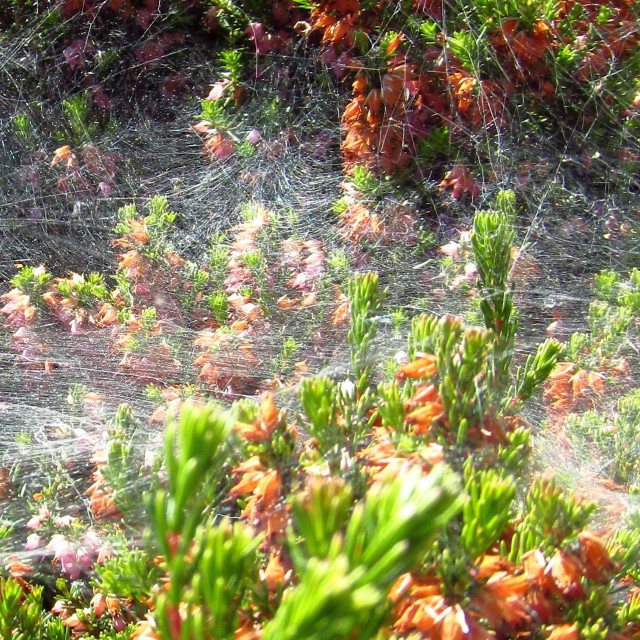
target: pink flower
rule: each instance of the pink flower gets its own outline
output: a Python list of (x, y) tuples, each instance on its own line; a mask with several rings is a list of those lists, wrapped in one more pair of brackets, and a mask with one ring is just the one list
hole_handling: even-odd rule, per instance
[(142, 29), (148, 29), (151, 23), (153, 17), (153, 13), (150, 9), (141, 8), (137, 10), (136, 19), (136, 24)]
[(50, 518), (51, 515), (50, 512), (46, 506), (40, 506), (38, 510), (38, 515), (32, 516), (26, 525), (26, 529), (38, 529), (42, 528), (42, 522)]
[(253, 42), (257, 54), (262, 55), (267, 54), (272, 51), (277, 49), (281, 45), (281, 41), (279, 37), (272, 34), (267, 33), (262, 23), (258, 22), (251, 22), (244, 32), (244, 35), (248, 36)]
[(95, 46), (83, 38), (79, 38), (63, 50), (63, 55), (70, 68), (82, 68), (87, 64), (86, 53), (90, 53), (91, 54), (95, 52)]
[(112, 546), (106, 541), (97, 551), (96, 564), (103, 565), (106, 560), (114, 555)]
[(229, 79), (224, 79), (226, 80), (219, 81), (214, 84), (207, 97), (207, 100), (214, 102), (220, 99), (224, 96), (225, 89), (229, 83)]
[(456, 242), (449, 242), (439, 248), (439, 251), (448, 256), (454, 260), (455, 260), (459, 257), (460, 244)]
[(255, 145), (261, 140), (261, 135), (260, 131), (256, 129), (252, 129), (247, 135), (245, 139), (248, 142)]
[(106, 600), (105, 596), (101, 593), (96, 593), (91, 600), (90, 604), (96, 617), (99, 618), (102, 616), (107, 607)]
[(163, 45), (159, 42), (149, 41), (144, 44), (139, 46), (134, 49), (134, 54), (139, 63), (144, 63), (153, 61), (163, 56), (165, 52)]
[(99, 191), (102, 196), (106, 198), (110, 196), (112, 192), (115, 185), (111, 182), (101, 181), (98, 186)]
[(94, 104), (100, 109), (106, 111), (110, 111), (112, 108), (112, 102), (110, 98), (105, 93), (103, 85), (100, 84), (93, 87), (90, 91), (91, 98)]
[(55, 518), (54, 522), (55, 526), (64, 527), (70, 527), (77, 519), (69, 515), (64, 516), (60, 516)]
[(118, 632), (122, 631), (126, 628), (127, 624), (122, 614), (116, 614), (113, 618), (113, 625), (114, 629)]
[(94, 554), (98, 551), (103, 543), (99, 537), (94, 530), (90, 529), (85, 534), (83, 537), (83, 545)]
[(27, 538), (25, 546), (25, 550), (33, 550), (41, 547), (43, 542), (41, 537), (35, 533), (31, 533)]
[(68, 539), (63, 535), (56, 533), (46, 547), (47, 551), (53, 551), (54, 555), (54, 561), (60, 563), (62, 573), (66, 575), (72, 580), (78, 579), (83, 571), (88, 571), (93, 565), (93, 560), (92, 556), (85, 547), (80, 547), (76, 550)]

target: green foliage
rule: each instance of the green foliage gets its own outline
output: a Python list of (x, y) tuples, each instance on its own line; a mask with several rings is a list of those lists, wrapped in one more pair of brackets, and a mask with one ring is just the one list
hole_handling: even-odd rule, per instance
[(478, 20), (477, 24), (482, 25), (496, 26), (508, 18), (517, 18), (526, 29), (531, 29), (538, 20), (552, 21), (560, 9), (557, 0), (526, 0), (522, 1), (514, 0), (477, 0), (473, 5), (472, 10)]
[(620, 575), (624, 575), (629, 574), (636, 580), (640, 579), (640, 529), (638, 525), (640, 518), (636, 517), (630, 522), (618, 528), (613, 535), (609, 544), (609, 550), (613, 561), (618, 563)]
[(335, 447), (345, 446), (347, 442), (347, 437), (342, 426), (338, 425), (339, 414), (338, 399), (338, 390), (334, 381), (325, 377), (317, 377), (313, 378), (304, 378), (301, 383), (300, 400), (305, 413), (310, 434), (318, 440), (320, 451), (327, 451)]
[[(313, 535), (311, 544), (294, 552), (293, 556), (299, 563), (300, 583), (286, 595), (273, 620), (266, 625), (263, 637), (267, 640), (305, 639), (374, 638), (388, 611), (385, 605), (388, 590), (396, 578), (412, 566), (424, 551), (425, 545), (460, 509), (462, 501), (456, 477), (446, 468), (437, 468), (425, 478), (416, 468), (400, 478), (373, 486), (362, 503), (357, 504), (346, 524), (346, 503), (349, 499), (348, 490), (338, 483), (324, 489), (313, 487), (311, 497), (294, 503), (297, 530)], [(295, 550), (296, 542), (292, 537), (290, 544)], [(310, 555), (315, 550), (320, 555)]]
[(382, 303), (387, 295), (386, 291), (380, 292), (377, 274), (369, 273), (367, 274), (356, 274), (355, 278), (349, 283), (348, 294), (350, 303), (351, 323), (348, 338), (351, 351), (351, 360), (353, 369), (357, 382), (358, 391), (362, 392), (369, 386), (371, 372), (370, 351), (377, 332), (377, 317), (381, 314)]
[(341, 284), (347, 281), (352, 273), (352, 268), (350, 259), (344, 248), (336, 248), (327, 256), (327, 264), (334, 280)]
[(99, 303), (110, 301), (111, 297), (108, 289), (105, 283), (103, 275), (98, 273), (91, 273), (86, 275), (82, 275), (74, 274), (72, 277), (59, 280), (56, 285), (59, 292), (65, 297), (73, 301), (75, 307), (82, 309), (94, 310)]
[(501, 538), (512, 518), (511, 508), (516, 494), (516, 487), (513, 477), (504, 477), (501, 472), (493, 469), (478, 471), (471, 471), (465, 485), (465, 490), (469, 497), (463, 508), (463, 524), (461, 536), (461, 542), (471, 559), (477, 559)]
[(589, 442), (595, 444), (600, 454), (607, 462), (606, 473), (616, 481), (628, 486), (630, 490), (635, 491), (640, 487), (640, 469), (639, 465), (640, 447), (640, 390), (635, 390), (620, 398), (617, 403), (617, 410), (612, 415), (589, 411), (580, 416), (575, 415), (570, 417), (567, 424), (567, 431), (573, 439), (583, 442), (585, 438)]
[(440, 156), (446, 157), (449, 153), (450, 149), (450, 134), (449, 127), (445, 126), (441, 127), (436, 126), (432, 128), (427, 136), (419, 139), (417, 145), (416, 161), (419, 167), (427, 167), (432, 163)]
[(529, 430), (523, 427), (519, 427), (507, 435), (507, 443), (499, 445), (498, 450), (498, 461), (509, 471), (515, 473), (519, 472), (526, 461), (531, 449), (531, 434)]
[(637, 320), (640, 309), (640, 270), (633, 269), (626, 280), (613, 271), (603, 271), (595, 277), (594, 292), (598, 299), (591, 303), (587, 320), (589, 333), (574, 333), (571, 337), (567, 350), (569, 358), (585, 368), (597, 368), (615, 365), (617, 360), (631, 353), (629, 345), (638, 335)]
[(537, 393), (545, 381), (553, 371), (557, 363), (564, 353), (564, 346), (554, 339), (547, 339), (544, 343), (540, 344), (536, 352), (535, 356), (529, 355), (525, 363), (524, 368), (520, 367), (516, 370), (514, 385), (510, 388), (508, 395), (505, 401), (505, 407), (513, 411), (519, 410), (525, 402)]
[(405, 411), (404, 407), (405, 399), (396, 383), (386, 384), (382, 384), (377, 387), (378, 395), (382, 401), (378, 404), (377, 409), (384, 426), (388, 426), (399, 432), (404, 430)]
[(437, 41), (437, 36), (440, 31), (440, 27), (435, 21), (431, 20), (425, 20), (420, 23), (420, 32), (422, 36), (427, 44), (435, 44)]
[(352, 179), (355, 189), (365, 198), (375, 199), (380, 194), (381, 188), (381, 182), (374, 174), (365, 168), (357, 165), (354, 169)]
[(28, 592), (13, 578), (0, 578), (0, 637), (4, 640), (67, 640), (71, 637), (70, 630), (64, 625), (60, 619), (45, 618), (42, 614), (43, 606), (43, 588), (39, 586), (32, 586)]
[(534, 481), (525, 499), (524, 517), (518, 526), (513, 538), (509, 555), (510, 561), (517, 563), (525, 552), (539, 547), (546, 553), (551, 553), (566, 541), (583, 529), (598, 506), (593, 503), (583, 503), (571, 494), (563, 492), (554, 479), (541, 478)]
[[(169, 210), (168, 200), (165, 196), (155, 195), (148, 200), (147, 207), (147, 215), (139, 221), (144, 225), (144, 230), (148, 238), (148, 242), (139, 244), (138, 249), (143, 256), (156, 263), (163, 260), (166, 253), (171, 250), (171, 246), (167, 238), (175, 222), (177, 214)], [(116, 233), (125, 235), (133, 232), (132, 222), (136, 219), (138, 213), (135, 204), (122, 206), (118, 211), (118, 216), (120, 220), (115, 229)]]
[(213, 317), (219, 325), (224, 325), (227, 321), (229, 317), (229, 306), (227, 294), (221, 291), (217, 291), (217, 292), (210, 294), (207, 298), (208, 305)]
[(475, 425), (482, 419), (486, 407), (482, 405), (477, 385), (486, 367), (488, 354), (491, 347), (492, 336), (489, 332), (473, 329), (464, 329), (460, 319), (445, 315), (437, 325), (437, 333), (435, 353), (441, 381), (438, 389), (446, 411), (450, 428), (458, 444), (463, 444), (470, 427)]
[(100, 469), (107, 484), (113, 491), (112, 497), (118, 508), (130, 518), (136, 512), (139, 501), (140, 484), (144, 481), (143, 461), (137, 453), (134, 444), (135, 436), (140, 427), (139, 421), (134, 416), (131, 406), (127, 404), (121, 404), (118, 408), (113, 424), (108, 431), (107, 457), (106, 462)]
[[(228, 448), (227, 438), (230, 428), (229, 419), (219, 408), (213, 405), (202, 407), (187, 405), (183, 410), (179, 419), (171, 419), (165, 428), (164, 443), (164, 457), (167, 474), (167, 487), (145, 497), (151, 515), (160, 548), (177, 581), (171, 592), (174, 601), (179, 591), (179, 581), (182, 574), (181, 563), (201, 521), (204, 505), (214, 505), (220, 498), (218, 485), (224, 477)], [(172, 540), (177, 540), (177, 548), (173, 548)]]
[(90, 141), (95, 134), (98, 128), (97, 123), (90, 121), (90, 112), (91, 110), (88, 96), (84, 93), (78, 93), (68, 99), (63, 101), (63, 109), (70, 133), (74, 140), (77, 144)]
[(35, 268), (31, 266), (26, 266), (21, 268), (19, 272), (11, 279), (11, 284), (31, 297), (31, 302), (36, 305), (40, 296), (46, 292), (48, 284), (52, 277), (43, 267), (39, 267)]
[(36, 130), (33, 122), (29, 116), (25, 114), (18, 114), (12, 118), (12, 124), (15, 132), (19, 139), (30, 149), (35, 149), (37, 142)]
[(95, 565), (96, 575), (93, 581), (94, 586), (102, 592), (123, 599), (129, 599), (136, 603), (144, 603), (149, 601), (154, 586), (161, 578), (162, 572), (154, 563), (148, 552), (142, 549), (120, 549), (117, 554), (105, 559), (102, 565)]
[(475, 213), (471, 242), (479, 274), (480, 306), (486, 326), (495, 333), (494, 356), (494, 372), (492, 373), (496, 386), (503, 387), (508, 383), (514, 341), (518, 325), (517, 316), (513, 303), (513, 297), (509, 280), (509, 272), (511, 261), (511, 248), (516, 235), (510, 221), (515, 205), (515, 194), (511, 192), (502, 192), (496, 199), (497, 210)]
[[(157, 596), (155, 617), (162, 637), (171, 638), (177, 623), (181, 637), (231, 638), (237, 628), (237, 610), (243, 602), (243, 594), (256, 584), (258, 578), (257, 574), (256, 551), (261, 539), (249, 527), (237, 523), (232, 525), (228, 519), (216, 526), (208, 525), (198, 529), (192, 555), (188, 562), (192, 577), (180, 582), (174, 570), (171, 574), (171, 591)], [(187, 607), (188, 615), (179, 622), (175, 622), (180, 604)]]
[(243, 69), (243, 52), (237, 48), (222, 51), (219, 55), (221, 65), (223, 70), (223, 74), (229, 82), (229, 86), (231, 91), (235, 90), (240, 86)]
[(223, 100), (213, 101), (207, 99), (201, 100), (201, 108), (200, 119), (209, 122), (212, 128), (221, 131), (226, 131), (232, 128), (233, 124), (233, 120), (224, 101)]
[(483, 42), (482, 37), (478, 37), (473, 32), (465, 30), (461, 30), (455, 32), (447, 38), (448, 47), (459, 60), (464, 68), (472, 72), (476, 71), (480, 63), (481, 57), (479, 48)]
[(148, 213), (145, 219), (148, 234), (151, 242), (158, 237), (162, 237), (173, 225), (177, 216), (174, 212), (169, 211), (168, 200), (165, 196), (156, 195), (150, 198), (148, 205)]
[(227, 36), (230, 42), (233, 43), (242, 37), (244, 30), (251, 20), (257, 20), (262, 14), (260, 3), (255, 0), (207, 0), (210, 5), (217, 8), (216, 19)]

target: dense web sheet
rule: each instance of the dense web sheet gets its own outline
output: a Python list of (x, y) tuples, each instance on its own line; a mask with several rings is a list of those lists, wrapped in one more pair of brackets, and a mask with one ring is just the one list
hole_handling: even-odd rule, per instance
[[(165, 41), (163, 52), (143, 53), (153, 31), (113, 30), (109, 42), (126, 63), (108, 62), (100, 83), (87, 90), (85, 58), (95, 65), (107, 43), (67, 17), (78, 38), (61, 40), (64, 22), (45, 32), (53, 34), (46, 64), (32, 52), (49, 20), (45, 11), (32, 24), (0, 41), (0, 284), (5, 294), (19, 268), (44, 266), (53, 279), (100, 271), (109, 289), (116, 288), (119, 256), (135, 246), (112, 243), (135, 232), (115, 229), (128, 219), (117, 212), (134, 204), (137, 216), (147, 215), (150, 198), (166, 196), (166, 209), (177, 214), (162, 239), (162, 248), (191, 263), (160, 268), (155, 290), (137, 291), (138, 309), (155, 308), (137, 352), (123, 337), (136, 332), (125, 322), (89, 321), (72, 326), (71, 317), (41, 316), (16, 339), (20, 326), (8, 320), (0, 339), (0, 473), (22, 483), (21, 493), (4, 496), (0, 524), (7, 527), (0, 557), (54, 553), (24, 548), (40, 503), (63, 486), (55, 499), (61, 512), (90, 525), (96, 518), (87, 490), (119, 405), (129, 403), (136, 421), (126, 440), (141, 460), (158, 450), (164, 415), (158, 408), (190, 394), (227, 403), (273, 389), (279, 406), (297, 409), (296, 393), (301, 375), (321, 373), (344, 379), (350, 371), (346, 324), (339, 321), (348, 279), (355, 271), (375, 271), (390, 290), (375, 347), (375, 374), (383, 381), (394, 364), (404, 363), (409, 319), (417, 313), (454, 313), (480, 325), (473, 259), (468, 237), (475, 209), (490, 208), (499, 189), (513, 189), (519, 199), (512, 278), (520, 320), (515, 359), (520, 364), (547, 335), (569, 342), (575, 331), (595, 335), (597, 323), (589, 325), (595, 275), (606, 269), (620, 274), (622, 290), (640, 286), (627, 276), (638, 263), (638, 141), (630, 127), (623, 133), (605, 124), (591, 137), (577, 108), (557, 120), (552, 109), (537, 121), (526, 103), (519, 104), (505, 126), (470, 129), (464, 122), (451, 122), (452, 150), (431, 159), (419, 178), (398, 189), (390, 179), (376, 179), (367, 203), (386, 230), (381, 234), (341, 217), (355, 191), (357, 201), (370, 177), (343, 173), (341, 114), (351, 97), (348, 89), (303, 41), (285, 53), (269, 52), (259, 56), (260, 75), (245, 82), (251, 109), (234, 113), (231, 128), (243, 153), (211, 158), (203, 150), (208, 134), (194, 130), (202, 100), (222, 74), (219, 60), (196, 35)], [(248, 329), (232, 344), (211, 346), (204, 337), (213, 327), (202, 314), (177, 305), (176, 276), (212, 270), (215, 247), (225, 247), (217, 265), (224, 270), (252, 222), (262, 256), (263, 292), (299, 301), (289, 310), (285, 301), (270, 315), (235, 314), (234, 321), (248, 321)], [(636, 497), (607, 474), (613, 461), (601, 447), (581, 445), (556, 428), (557, 417), (546, 398), (527, 410), (540, 474), (552, 468), (566, 485), (604, 504), (602, 523), (616, 521), (638, 506)], [(638, 305), (613, 340), (609, 355), (569, 412), (602, 411), (610, 422), (618, 399), (633, 389), (638, 370)], [(446, 177), (455, 166), (469, 166), (478, 161), (469, 193), (453, 194)], [(90, 115), (76, 124), (65, 101), (90, 94)], [(581, 98), (585, 114), (595, 103), (608, 110), (605, 87)], [(119, 85), (132, 85), (102, 110)], [(144, 478), (134, 478), (130, 488), (144, 488)], [(296, 285), (287, 284), (315, 264)], [(71, 148), (56, 162), (58, 151), (67, 144)], [(210, 278), (204, 293), (216, 294)], [(17, 125), (25, 115), (30, 123), (25, 129)]]

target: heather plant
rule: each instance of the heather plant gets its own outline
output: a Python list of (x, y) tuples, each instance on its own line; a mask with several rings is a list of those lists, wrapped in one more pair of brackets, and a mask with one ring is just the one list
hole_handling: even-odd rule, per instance
[(589, 333), (577, 332), (572, 335), (567, 347), (570, 359), (586, 369), (603, 370), (624, 366), (625, 360), (632, 356), (634, 350), (630, 346), (636, 341), (637, 323), (637, 315), (640, 308), (640, 273), (635, 269), (629, 273), (628, 279), (624, 279), (615, 271), (603, 271), (595, 276), (593, 289), (596, 299), (590, 304), (587, 319)]
[(615, 481), (626, 486), (630, 492), (636, 493), (638, 489), (638, 422), (640, 418), (640, 399), (637, 389), (619, 398), (613, 415), (591, 410), (570, 416), (567, 422), (566, 431), (579, 448), (595, 446), (604, 463), (604, 472)]
[[(13, 0), (0, 6), (0, 124), (6, 136), (0, 152), (3, 261), (0, 272), (13, 286), (2, 298), (0, 433), (0, 635), (13, 638), (375, 638), (451, 640), (489, 638), (634, 638), (640, 629), (638, 515), (620, 519), (625, 493), (637, 491), (637, 392), (631, 390), (636, 366), (638, 275), (600, 270), (631, 261), (637, 236), (638, 24), (636, 7), (625, 2), (385, 2), (346, 0), (251, 1)], [(586, 285), (595, 273), (595, 300), (574, 334)]]

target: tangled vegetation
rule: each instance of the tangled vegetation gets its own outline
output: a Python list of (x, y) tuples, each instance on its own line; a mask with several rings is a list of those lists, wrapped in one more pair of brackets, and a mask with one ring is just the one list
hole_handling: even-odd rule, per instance
[[(68, 204), (66, 223), (94, 198), (113, 206), (124, 187), (126, 162), (104, 142), (138, 109), (170, 127), (173, 109), (200, 82), (197, 68), (179, 66), (191, 46), (210, 47), (219, 71), (205, 99), (190, 105), (199, 161), (242, 182), (257, 154), (277, 160), (293, 147), (327, 163), (339, 153), (342, 176), (326, 221), (302, 219), (306, 212), (253, 199), (242, 202), (237, 219), (225, 221), (194, 250), (179, 241), (181, 220), (167, 194), (115, 203), (104, 240), (111, 263), (101, 272), (22, 259), (0, 297), (3, 340), (25, 402), (42, 386), (53, 389), (47, 402), (64, 406), (66, 421), (47, 426), (47, 455), (37, 464), (29, 453), (39, 445), (34, 430), (20, 430), (0, 458), (0, 637), (9, 640), (90, 638), (185, 640), (478, 639), (623, 640), (640, 636), (640, 518), (588, 500), (583, 491), (546, 470), (536, 447), (543, 434), (556, 448), (606, 463), (597, 473), (597, 485), (630, 497), (639, 491), (640, 395), (634, 384), (639, 372), (640, 271), (632, 265), (593, 269), (584, 329), (556, 339), (563, 309), (556, 309), (544, 336), (522, 341), (527, 288), (543, 271), (519, 230), (540, 187), (532, 173), (499, 174), (495, 156), (508, 141), (542, 139), (541, 166), (554, 148), (579, 163), (586, 199), (600, 188), (622, 205), (633, 196), (639, 159), (640, 62), (638, 6), (628, 1), (433, 2), (429, 0), (143, 0), (11, 0), (0, 7), (3, 42), (16, 42), (29, 31), (37, 74), (22, 66), (18, 80), (35, 96), (28, 109), (10, 115), (10, 138), (21, 153), (16, 175), (4, 177), (8, 194), (22, 188), (44, 201), (49, 191)], [(327, 85), (340, 97), (339, 144), (302, 107)], [(471, 213), (455, 239), (440, 247), (428, 215), (439, 209)], [(638, 217), (610, 214), (604, 234), (626, 257)], [(589, 225), (552, 179), (558, 222)], [(50, 71), (73, 94), (51, 107), (38, 77)], [(296, 94), (295, 67), (303, 58), (314, 71), (307, 96)], [(83, 366), (92, 380), (66, 385)], [(33, 209), (14, 218), (41, 223)], [(57, 122), (46, 121), (49, 107), (61, 112)], [(442, 297), (455, 313), (436, 312)], [(126, 102), (124, 85), (141, 101)], [(278, 90), (269, 98), (259, 83)]]

